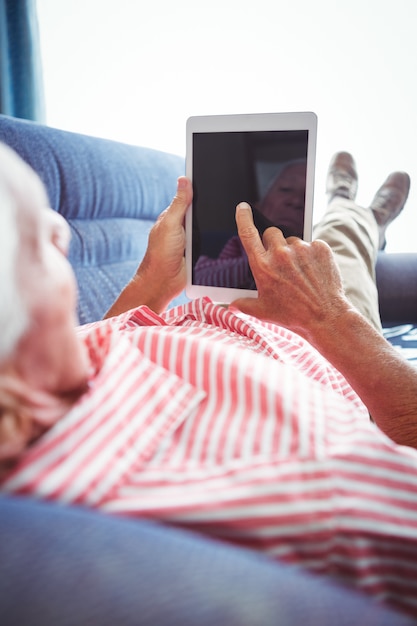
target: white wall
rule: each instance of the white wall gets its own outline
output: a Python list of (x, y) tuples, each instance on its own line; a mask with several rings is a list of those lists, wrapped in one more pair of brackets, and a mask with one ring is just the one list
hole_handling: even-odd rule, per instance
[[(320, 216), (325, 203), (324, 186), (328, 162), (335, 150), (349, 150), (356, 157), (360, 177), (358, 200), (366, 206), (391, 170), (403, 169), (409, 172), (417, 189), (417, 118), (417, 2), (413, 0), (277, 0), (43, 0), (37, 0), (41, 33), (48, 121), (49, 125), (185, 154), (185, 121), (190, 115), (205, 114), (300, 110), (314, 110), (319, 119), (315, 200), (315, 219)], [(417, 192), (413, 187), (405, 211), (391, 228), (387, 249), (393, 251), (417, 251)]]

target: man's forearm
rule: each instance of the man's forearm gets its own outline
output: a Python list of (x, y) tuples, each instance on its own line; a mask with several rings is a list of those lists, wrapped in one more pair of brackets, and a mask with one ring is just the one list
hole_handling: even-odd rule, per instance
[(417, 448), (417, 370), (409, 363), (354, 309), (348, 308), (339, 315), (334, 317), (328, 324), (309, 329), (305, 336), (336, 369), (341, 372), (365, 404), (376, 424), (391, 438), (398, 443), (415, 447)]
[(141, 305), (146, 305), (158, 314), (164, 311), (170, 300), (168, 290), (166, 285), (161, 285), (157, 280), (149, 281), (145, 280), (142, 276), (135, 275), (122, 291), (116, 300), (104, 316), (104, 319), (120, 314), (137, 307)]

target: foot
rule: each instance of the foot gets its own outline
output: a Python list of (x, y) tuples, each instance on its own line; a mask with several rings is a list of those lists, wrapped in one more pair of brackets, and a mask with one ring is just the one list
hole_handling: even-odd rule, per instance
[(354, 200), (356, 196), (358, 185), (358, 177), (354, 160), (352, 156), (346, 152), (339, 152), (334, 155), (330, 163), (327, 177), (326, 188), (326, 192), (328, 195), (329, 202), (335, 197), (342, 197), (350, 200)]
[(389, 225), (401, 212), (406, 202), (410, 187), (410, 178), (406, 172), (394, 172), (388, 176), (385, 182), (377, 192), (370, 206), (379, 228), (379, 249), (383, 249), (386, 243), (385, 236), (386, 229)]

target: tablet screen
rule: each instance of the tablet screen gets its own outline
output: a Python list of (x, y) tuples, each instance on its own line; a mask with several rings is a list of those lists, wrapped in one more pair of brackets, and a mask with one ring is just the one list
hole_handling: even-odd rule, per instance
[(256, 291), (256, 287), (245, 253), (238, 237), (235, 219), (235, 206), (242, 201), (248, 202), (252, 207), (255, 224), (261, 234), (270, 226), (278, 226), (286, 237), (295, 236), (309, 240), (311, 236), (311, 211), (306, 211), (307, 167), (309, 154), (309, 128), (270, 130), (193, 131), (191, 139), (193, 196), (192, 213), (191, 285), (219, 289)]

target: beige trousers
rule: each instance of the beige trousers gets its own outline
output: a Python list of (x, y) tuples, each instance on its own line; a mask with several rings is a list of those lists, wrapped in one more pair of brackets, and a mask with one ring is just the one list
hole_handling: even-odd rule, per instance
[(347, 296), (355, 307), (381, 332), (381, 325), (378, 302), (378, 295), (375, 278), (375, 267), (378, 249), (379, 236), (377, 223), (370, 209), (360, 207), (348, 199), (337, 197), (330, 202), (322, 220), (314, 227), (313, 234), (314, 239), (321, 239), (328, 243), (333, 251), (342, 276), (344, 288)]

